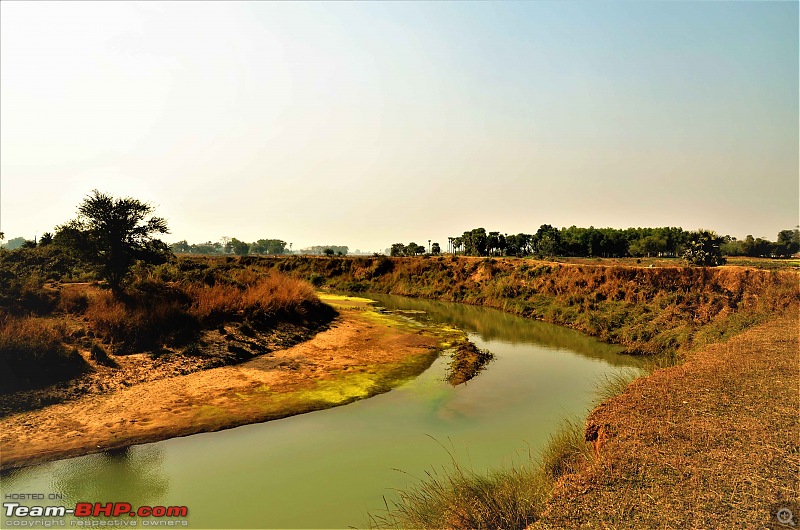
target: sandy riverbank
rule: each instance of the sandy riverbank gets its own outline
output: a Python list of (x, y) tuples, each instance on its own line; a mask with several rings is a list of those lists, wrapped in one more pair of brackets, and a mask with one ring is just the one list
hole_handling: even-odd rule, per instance
[(212, 431), (279, 418), (343, 404), (386, 391), (427, 368), (438, 354), (438, 348), (455, 332), (426, 329), (395, 316), (383, 314), (370, 308), (366, 300), (322, 295), (322, 300), (334, 304), (341, 314), (329, 328), (305, 342), (261, 356), (240, 365), (223, 367), (142, 383), (106, 394), (89, 396), (0, 419), (0, 464), (6, 469), (202, 432)]

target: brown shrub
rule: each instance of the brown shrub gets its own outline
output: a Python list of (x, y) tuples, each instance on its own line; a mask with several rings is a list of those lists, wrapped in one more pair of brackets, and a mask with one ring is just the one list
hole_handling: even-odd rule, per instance
[(192, 284), (183, 287), (191, 300), (190, 314), (202, 321), (216, 321), (236, 315), (268, 318), (280, 315), (302, 315), (311, 307), (320, 303), (311, 285), (304, 281), (290, 278), (282, 274), (271, 272), (258, 274), (253, 271), (243, 271), (234, 275), (240, 284), (216, 284), (212, 286)]
[(62, 341), (65, 334), (64, 323), (50, 319), (32, 317), (18, 318), (5, 317), (0, 320), (0, 379), (2, 383), (0, 394), (44, 386), (56, 382), (70, 379), (85, 371), (89, 367), (82, 357), (74, 350), (67, 349)]
[(60, 291), (59, 296), (58, 310), (65, 313), (78, 314), (82, 313), (88, 308), (89, 300), (87, 293), (75, 288), (74, 286), (63, 286)]
[(115, 343), (122, 343), (126, 350), (154, 348), (166, 343), (182, 344), (192, 339), (196, 334), (198, 328), (196, 322), (188, 313), (188, 298), (183, 291), (164, 285), (149, 292), (135, 291), (120, 299), (107, 291), (95, 293), (90, 299), (85, 314), (90, 328), (99, 335)]

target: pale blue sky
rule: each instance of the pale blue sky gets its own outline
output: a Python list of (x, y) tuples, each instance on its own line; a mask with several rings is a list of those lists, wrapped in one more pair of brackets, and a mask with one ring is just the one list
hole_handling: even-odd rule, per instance
[(399, 241), (440, 241), (477, 226), (504, 232), (534, 232), (539, 225), (708, 227), (740, 238), (748, 234), (774, 239), (778, 231), (798, 224), (798, 4), (794, 2), (454, 3), (11, 2), (0, 2), (0, 157), (1, 221), (6, 237), (33, 237), (74, 216), (78, 202), (94, 188), (153, 202), (172, 227), (168, 240), (215, 241), (224, 235), (246, 240), (274, 237), (302, 246), (333, 243), (373, 251)]

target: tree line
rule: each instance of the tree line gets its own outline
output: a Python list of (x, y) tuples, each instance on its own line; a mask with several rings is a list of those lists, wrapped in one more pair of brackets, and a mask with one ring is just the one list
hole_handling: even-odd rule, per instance
[(242, 241), (236, 238), (223, 237), (221, 242), (213, 242), (209, 241), (199, 244), (190, 244), (185, 240), (174, 243), (170, 247), (173, 253), (182, 253), (208, 255), (218, 254), (221, 255), (227, 254), (242, 255), (254, 254), (263, 255), (279, 255), (287, 253), (287, 243), (279, 239), (260, 239), (254, 242), (248, 243)]
[[(460, 236), (448, 237), (447, 253), (470, 256), (526, 256), (549, 257), (555, 256), (620, 258), (625, 257), (683, 257), (699, 244), (722, 256), (779, 257), (788, 257), (800, 251), (800, 230), (781, 230), (775, 242), (749, 235), (743, 241), (731, 236), (720, 236), (709, 230), (687, 231), (679, 227), (637, 228), (618, 229), (614, 228), (586, 228), (574, 226), (558, 229), (548, 224), (542, 224), (535, 233), (508, 234), (479, 228), (466, 231)], [(398, 243), (391, 245), (390, 254), (394, 256), (414, 256), (427, 253), (425, 247), (412, 242), (408, 244)], [(435, 255), (441, 252), (438, 242), (430, 246), (430, 253)]]
[[(229, 255), (280, 255), (292, 253), (291, 244), (279, 239), (260, 239), (254, 242), (248, 243), (235, 238), (223, 237), (220, 242), (213, 242), (209, 241), (199, 244), (189, 244), (185, 239), (171, 245), (172, 252), (176, 254)], [(350, 247), (339, 245), (316, 245), (294, 252), (301, 254), (339, 256), (347, 255)]]
[[(427, 253), (429, 251), (425, 247), (414, 242), (410, 242), (407, 246), (402, 243), (396, 243), (391, 245), (390, 250), (390, 256), (415, 256)], [(440, 254), (441, 250), (439, 243), (435, 242), (430, 245), (430, 254), (435, 255)]]

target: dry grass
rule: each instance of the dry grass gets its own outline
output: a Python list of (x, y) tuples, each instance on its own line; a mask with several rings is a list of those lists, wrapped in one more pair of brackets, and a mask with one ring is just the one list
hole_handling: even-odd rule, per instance
[[(108, 340), (127, 349), (152, 349), (164, 344), (181, 345), (192, 341), (201, 330), (226, 322), (247, 320), (263, 327), (277, 320), (302, 317), (320, 304), (312, 287), (307, 283), (273, 272), (259, 273), (247, 269), (234, 271), (210, 285), (194, 281), (166, 282), (152, 275), (140, 278), (122, 298), (108, 291), (95, 291), (90, 294), (83, 314), (91, 331)], [(61, 305), (65, 308), (74, 307), (82, 301), (78, 294), (70, 294)]]
[(67, 284), (61, 287), (59, 295), (59, 301), (57, 307), (57, 311), (64, 313), (78, 315), (82, 314), (89, 307), (89, 298), (85, 284), (76, 285), (74, 284)]
[(279, 315), (303, 314), (309, 304), (316, 305), (319, 301), (312, 286), (306, 282), (290, 278), (274, 272), (260, 275), (247, 271), (237, 274), (238, 284), (216, 284), (212, 286), (193, 284), (188, 284), (184, 288), (191, 299), (190, 314), (202, 320), (212, 319), (239, 314), (249, 314), (264, 317)]
[(465, 383), (477, 376), (479, 372), (486, 368), (487, 364), (495, 357), (490, 351), (477, 348), (472, 342), (466, 341), (458, 344), (451, 356), (451, 360), (448, 365), (448, 374), (446, 378), (449, 383), (453, 386)]
[(599, 452), (596, 461), (574, 475), (566, 476), (553, 495), (539, 528), (765, 528), (775, 524), (771, 510), (781, 503), (796, 503), (800, 496), (797, 472), (800, 467), (800, 409), (798, 361), (798, 313), (793, 313), (752, 329), (722, 344), (713, 345), (692, 356), (686, 364), (659, 371), (630, 385), (624, 393), (595, 410), (589, 418), (587, 431)]
[[(623, 393), (629, 384), (646, 373), (644, 370), (635, 368), (627, 368), (606, 376), (596, 386), (593, 401), (594, 405), (596, 406)], [(653, 371), (662, 365), (653, 363)]]
[[(68, 276), (60, 269), (71, 266), (71, 262), (54, 261), (50, 252), (4, 253), (0, 269), (0, 358), (5, 392), (34, 389), (48, 382), (69, 380), (87, 366), (75, 349), (81, 348), (97, 366), (114, 367), (114, 361), (101, 353), (95, 340), (106, 345), (102, 351), (118, 354), (148, 352), (155, 358), (182, 350), (192, 352), (207, 347), (214, 353), (194, 362), (183, 362), (178, 370), (192, 370), (197, 367), (238, 361), (268, 350), (264, 337), (281, 335), (276, 330), (285, 326), (306, 330), (322, 325), (334, 316), (319, 302), (311, 285), (273, 271), (255, 270), (233, 261), (167, 263), (157, 267), (137, 266), (124, 292), (114, 294), (94, 283), (61, 283), (52, 280)], [(212, 330), (218, 332), (209, 343), (204, 336)], [(235, 334), (240, 332), (248, 337), (239, 341)], [(218, 338), (223, 341), (222, 347), (214, 341)], [(42, 400), (21, 400), (32, 403)]]
[(158, 295), (150, 294), (136, 293), (121, 300), (108, 291), (97, 292), (90, 298), (84, 314), (90, 329), (99, 336), (116, 345), (116, 352), (139, 350), (156, 348), (165, 343), (181, 344), (191, 339), (198, 330), (198, 325), (187, 312), (188, 299), (182, 291), (165, 287)]
[(542, 508), (551, 484), (547, 477), (531, 463), (509, 469), (485, 473), (477, 473), (461, 465), (450, 450), (446, 448), (451, 458), (450, 467), (430, 471), (412, 487), (398, 492), (399, 500), (387, 504), (384, 512), (370, 515), (370, 528), (476, 529), (503, 528), (522, 528), (535, 521), (535, 516)]
[(63, 322), (51, 319), (34, 317), (19, 318), (3, 317), (0, 321), (0, 373), (2, 378), (1, 393), (8, 393), (21, 389), (38, 387), (73, 377), (84, 371), (88, 366), (76, 351), (64, 347), (63, 340), (66, 330)]
[(510, 468), (478, 473), (465, 467), (458, 461), (452, 448), (443, 447), (449, 454), (451, 462), (449, 467), (430, 471), (412, 487), (398, 492), (399, 499), (386, 507), (385, 512), (370, 515), (371, 526), (381, 528), (472, 529), (523, 528), (536, 521), (543, 508), (556, 480), (563, 475), (583, 468), (592, 458), (591, 446), (584, 440), (584, 429), (579, 421), (565, 420), (551, 437), (537, 459), (529, 456), (528, 461)]
[(792, 271), (772, 271), (730, 267), (712, 269), (681, 267), (630, 267), (604, 264), (566, 264), (527, 259), (452, 258), (321, 258), (286, 257), (261, 259), (253, 266), (278, 269), (299, 278), (324, 278), (325, 287), (349, 291), (380, 292), (489, 306), (511, 313), (571, 327), (606, 341), (625, 345), (629, 352), (649, 355), (689, 351), (730, 337), (799, 302), (798, 275)]

